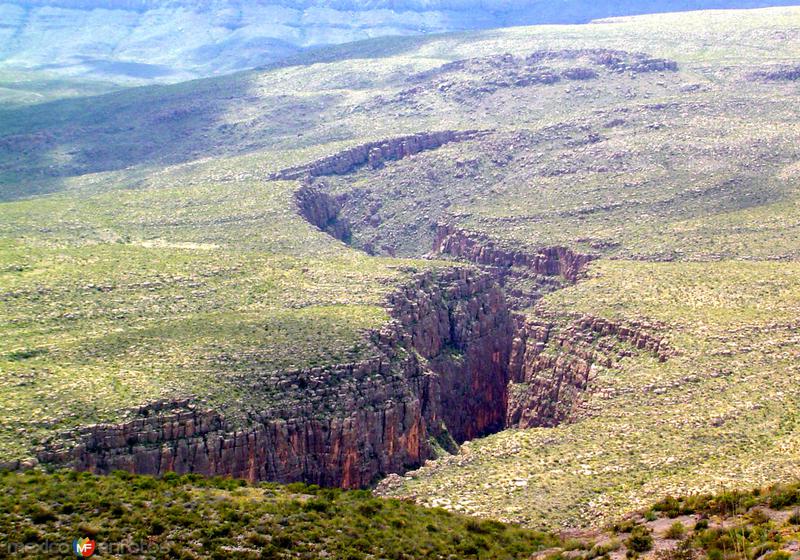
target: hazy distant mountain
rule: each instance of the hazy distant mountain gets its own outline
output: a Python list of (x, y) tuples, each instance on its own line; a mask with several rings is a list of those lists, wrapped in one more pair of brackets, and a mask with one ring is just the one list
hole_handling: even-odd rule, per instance
[(619, 2), (580, 0), (542, 1), (486, 0), (129, 0), (0, 0), (0, 62), (7, 68), (52, 69), (73, 75), (88, 74), (108, 77), (175, 80), (262, 65), (311, 46), (341, 43), (378, 36), (430, 33), (538, 23), (577, 23), (608, 16), (694, 9), (748, 7), (797, 4), (797, 0), (677, 0), (630, 0)]

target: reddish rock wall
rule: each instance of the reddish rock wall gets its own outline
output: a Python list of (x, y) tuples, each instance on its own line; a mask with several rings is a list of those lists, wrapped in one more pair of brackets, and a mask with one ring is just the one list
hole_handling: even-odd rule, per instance
[(340, 201), (313, 185), (305, 185), (295, 192), (295, 199), (299, 212), (308, 222), (337, 239), (349, 243), (351, 236), (350, 225), (339, 217), (342, 206)]
[(217, 411), (195, 409), (189, 401), (154, 405), (141, 409), (137, 420), (119, 424), (101, 424), (66, 433), (39, 453), (39, 460), (104, 474), (116, 469), (154, 475), (169, 471), (233, 476), (251, 480), (302, 481), (349, 488), (365, 486), (380, 476), (420, 465), (430, 454), (429, 438), (440, 435), (447, 428), (459, 441), (502, 428), (505, 420), (505, 395), (512, 323), (501, 292), (489, 274), (467, 269), (453, 269), (435, 274), (426, 272), (388, 299), (393, 322), (372, 336), (382, 355), (360, 363), (286, 374), (287, 378), (343, 380), (339, 384), (307, 386), (303, 391), (307, 401), (303, 406), (277, 406), (254, 415), (248, 427), (234, 431)]
[[(422, 273), (389, 296), (387, 302), (392, 321), (372, 336), (378, 356), (358, 363), (291, 372), (253, 374), (252, 391), (273, 387), (282, 398), (267, 410), (251, 411), (245, 427), (232, 427), (219, 412), (197, 408), (189, 401), (153, 404), (139, 410), (135, 421), (90, 426), (64, 434), (41, 449), (38, 460), (103, 474), (118, 469), (145, 474), (159, 474), (170, 471), (239, 477), (251, 480), (299, 481), (350, 488), (367, 486), (381, 476), (417, 467), (432, 454), (430, 440), (449, 433), (458, 443), (508, 427), (550, 426), (575, 418), (595, 364), (608, 366), (638, 348), (666, 360), (670, 350), (649, 325), (623, 325), (599, 318), (527, 317), (513, 314), (499, 282), (513, 266), (545, 276), (558, 276), (573, 282), (591, 257), (562, 248), (546, 249), (535, 255), (505, 252), (460, 231), (441, 229), (436, 250), (486, 265), (486, 270), (462, 267)], [(330, 218), (329, 208), (318, 205), (320, 198), (311, 192), (311, 212), (324, 222)]]
[(566, 247), (543, 247), (536, 253), (509, 250), (500, 247), (483, 235), (465, 231), (449, 225), (439, 225), (432, 253), (451, 255), (477, 264), (501, 268), (520, 267), (544, 276), (559, 276), (571, 282), (576, 282), (588, 264), (595, 256), (578, 253)]

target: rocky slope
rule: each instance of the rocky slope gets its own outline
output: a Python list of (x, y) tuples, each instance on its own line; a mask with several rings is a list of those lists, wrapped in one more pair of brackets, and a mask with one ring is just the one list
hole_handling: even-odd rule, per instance
[(487, 132), (473, 130), (463, 131), (446, 130), (425, 132), (362, 144), (301, 166), (286, 169), (272, 175), (270, 179), (296, 179), (348, 174), (365, 165), (373, 169), (381, 167), (385, 162), (399, 160), (421, 152), (438, 148), (446, 144), (468, 141), (483, 136)]
[(513, 343), (510, 366), (510, 394), (506, 420), (506, 426), (524, 428), (543, 426), (553, 426), (576, 419), (585, 412), (581, 407), (583, 394), (589, 387), (598, 367), (614, 368), (618, 360), (638, 350), (647, 351), (665, 362), (671, 353), (668, 344), (659, 337), (655, 326), (638, 324), (622, 325), (600, 318), (587, 316), (565, 321), (563, 316), (538, 316), (530, 318), (518, 316), (518, 325)]
[(516, 309), (524, 309), (540, 298), (543, 293), (557, 289), (567, 283), (577, 281), (594, 256), (576, 252), (566, 247), (545, 247), (535, 254), (503, 248), (484, 235), (466, 231), (448, 224), (439, 224), (437, 229), (432, 253), (436, 255), (446, 255), (487, 267), (492, 270), (506, 290), (509, 300)]

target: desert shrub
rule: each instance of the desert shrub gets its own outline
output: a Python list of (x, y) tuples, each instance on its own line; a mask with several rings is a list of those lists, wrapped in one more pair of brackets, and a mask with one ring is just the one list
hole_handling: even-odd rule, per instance
[(151, 522), (150, 531), (151, 535), (159, 535), (163, 534), (166, 528), (163, 522), (158, 519), (156, 519)]
[(744, 511), (756, 504), (756, 499), (749, 493), (744, 493), (736, 491), (728, 491), (720, 494), (709, 504), (712, 511), (723, 515), (731, 515)]
[(800, 509), (795, 509), (791, 515), (788, 519), (788, 523), (795, 525), (800, 525)]
[(764, 524), (770, 521), (769, 516), (765, 513), (763, 509), (755, 508), (748, 513), (747, 518), (750, 522), (756, 525)]
[(681, 539), (686, 535), (686, 529), (684, 525), (679, 521), (675, 521), (668, 529), (665, 533), (665, 538), (670, 539), (676, 540)]
[(652, 536), (647, 528), (643, 526), (636, 526), (631, 532), (630, 536), (626, 542), (628, 549), (638, 553), (646, 552), (652, 549), (653, 544), (653, 540)]
[(656, 560), (696, 560), (699, 555), (697, 550), (693, 548), (690, 541), (683, 541), (674, 548), (658, 551), (655, 555)]
[(326, 513), (331, 506), (330, 502), (323, 499), (314, 498), (304, 503), (304, 509), (308, 511), (312, 511), (320, 513)]
[(795, 484), (790, 486), (780, 486), (773, 488), (768, 501), (770, 507), (779, 509), (800, 504), (800, 489)]
[(612, 527), (613, 532), (620, 534), (633, 532), (632, 531), (637, 527), (637, 523), (631, 519), (627, 519), (614, 524)]
[(620, 542), (614, 539), (605, 544), (593, 546), (589, 552), (588, 557), (587, 555), (586, 560), (598, 559), (607, 558), (612, 551), (617, 550), (620, 546)]
[(662, 512), (671, 518), (676, 517), (681, 514), (681, 503), (675, 497), (669, 496), (653, 505), (652, 510)]
[(87, 523), (80, 523), (78, 526), (79, 533), (87, 537), (91, 538), (95, 538), (100, 532), (100, 528), (95, 525)]
[[(760, 558), (764, 559), (771, 556), (777, 552), (780, 553), (780, 547), (779, 543), (770, 541), (762, 543), (755, 546), (749, 551), (752, 558)], [(775, 560), (783, 560), (779, 555)]]
[[(294, 558), (313, 558), (321, 549), (330, 550), (334, 558), (373, 557), (406, 560), (424, 557), (453, 558), (468, 557), (522, 559), (562, 543), (554, 536), (494, 521), (471, 518), (438, 509), (426, 509), (404, 501), (376, 499), (370, 492), (354, 492), (295, 485), (292, 492), (284, 485), (257, 485), (263, 491), (241, 491), (242, 483), (231, 479), (199, 479), (196, 483), (184, 477), (169, 476), (157, 478), (119, 473), (105, 477), (75, 473), (29, 474), (0, 473), (0, 511), (20, 511), (20, 525), (14, 529), (21, 540), (62, 542), (80, 536), (98, 537), (103, 542), (121, 542), (128, 536), (135, 542), (149, 542), (159, 551), (151, 557), (183, 559), (229, 557), (231, 548), (246, 546), (238, 555), (244, 558), (282, 558), (290, 551)], [(42, 506), (53, 507), (58, 523), (35, 524), (30, 516)], [(596, 559), (603, 551), (586, 552)], [(298, 489), (303, 495), (313, 494), (307, 500), (297, 494)]]
[(383, 505), (379, 500), (370, 500), (364, 503), (359, 504), (357, 508), (358, 512), (366, 517), (372, 517), (376, 514), (382, 509)]
[(166, 482), (172, 485), (177, 485), (181, 480), (181, 476), (173, 471), (170, 471), (163, 474), (162, 479)]
[(777, 551), (771, 552), (763, 556), (761, 560), (790, 560), (793, 556), (788, 552), (784, 551), (780, 550), (782, 551)]
[(34, 543), (40, 541), (42, 537), (40, 533), (35, 529), (31, 527), (27, 527), (19, 534), (20, 541), (24, 544)]
[(590, 544), (583, 540), (579, 539), (569, 539), (563, 544), (563, 548), (568, 551), (579, 550), (590, 550)]
[(694, 531), (696, 532), (708, 529), (709, 525), (709, 522), (707, 518), (701, 518), (699, 519), (698, 519), (694, 526)]
[(272, 541), (272, 545), (280, 549), (291, 549), (293, 545), (293, 539), (287, 535), (281, 534), (273, 537)]
[(42, 504), (35, 504), (29, 509), (28, 514), (34, 524), (43, 524), (57, 519), (57, 516), (49, 506)]

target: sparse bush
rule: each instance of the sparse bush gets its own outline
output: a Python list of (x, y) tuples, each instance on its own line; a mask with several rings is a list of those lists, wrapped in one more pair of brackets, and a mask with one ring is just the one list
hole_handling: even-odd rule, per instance
[(763, 560), (789, 560), (792, 558), (792, 554), (786, 551), (776, 551), (768, 553), (760, 558)]
[(150, 534), (157, 536), (163, 534), (166, 528), (162, 521), (158, 519), (156, 519), (151, 522), (150, 530)]
[(564, 550), (570, 551), (577, 550), (589, 550), (591, 547), (590, 543), (580, 539), (568, 539), (563, 545)]
[(637, 526), (632, 530), (629, 538), (627, 539), (626, 544), (629, 550), (637, 553), (646, 552), (652, 549), (653, 543), (653, 538), (648, 529), (643, 526)]
[(776, 509), (780, 509), (800, 504), (800, 488), (796, 485), (789, 486), (779, 486), (772, 489), (769, 499), (769, 506)]
[(693, 548), (690, 541), (683, 541), (674, 548), (657, 551), (655, 555), (656, 560), (696, 560), (698, 557), (698, 551)]
[(765, 513), (763, 509), (759, 508), (754, 508), (748, 512), (747, 517), (749, 522), (755, 525), (761, 525), (769, 522), (770, 520), (769, 516)]
[(617, 523), (612, 526), (613, 531), (618, 534), (630, 533), (637, 527), (637, 523), (631, 519), (627, 519)]
[(686, 534), (686, 529), (684, 525), (680, 522), (676, 521), (667, 530), (664, 535), (665, 538), (675, 540), (682, 539)]
[(360, 504), (357, 508), (358, 512), (367, 517), (372, 517), (382, 509), (383, 505), (379, 500), (370, 500), (365, 503)]
[(324, 513), (328, 511), (331, 506), (330, 502), (323, 499), (314, 498), (316, 499), (311, 499), (304, 503), (304, 508), (308, 511), (312, 511), (320, 513)]

